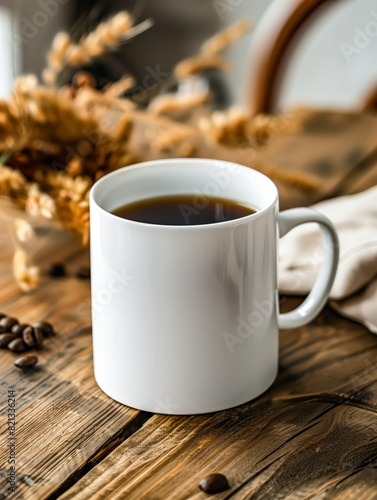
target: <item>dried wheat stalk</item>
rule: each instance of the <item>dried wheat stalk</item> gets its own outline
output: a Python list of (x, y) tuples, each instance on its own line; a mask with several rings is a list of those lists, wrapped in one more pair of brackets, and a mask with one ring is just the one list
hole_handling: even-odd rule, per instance
[[(133, 88), (135, 80), (127, 76), (101, 90), (95, 89), (87, 75), (76, 79), (74, 85), (59, 89), (55, 86), (59, 72), (68, 66), (81, 65), (106, 52), (151, 26), (150, 20), (135, 26), (131, 16), (126, 12), (120, 12), (74, 44), (67, 33), (57, 33), (48, 57), (48, 65), (44, 73), (44, 79), (50, 86), (40, 85), (33, 74), (17, 79), (11, 97), (6, 101), (0, 101), (0, 193), (10, 198), (29, 215), (46, 218), (81, 236), (83, 244), (87, 244), (89, 237), (89, 191), (94, 181), (109, 172), (139, 161), (167, 157), (200, 157), (229, 158), (242, 147), (244, 152), (251, 152), (267, 143), (271, 135), (286, 125), (278, 117), (264, 116), (253, 117), (243, 110), (233, 108), (225, 112), (212, 111), (209, 105), (209, 93), (197, 91), (182, 95), (167, 94), (154, 97), (145, 110), (130, 99), (121, 96)], [(215, 67), (226, 71), (229, 66), (221, 53), (249, 28), (243, 21), (219, 33), (204, 44), (199, 54), (178, 64), (173, 75), (179, 79), (190, 77), (204, 70)], [(39, 270), (28, 261), (28, 257), (16, 242), (31, 238), (32, 234), (26, 224), (17, 220), (13, 231), (15, 251), (13, 266), (15, 276), (23, 290), (30, 290), (38, 285)], [(271, 177), (297, 189), (311, 190), (316, 188), (310, 180), (281, 172), (272, 166), (262, 165), (258, 168)], [(193, 113), (202, 113), (202, 120), (189, 120)], [(175, 119), (179, 114), (188, 118), (183, 124)]]
[(200, 73), (207, 69), (217, 69), (223, 71), (229, 71), (231, 67), (228, 61), (223, 57), (222, 53), (233, 43), (247, 32), (250, 28), (249, 23), (245, 21), (240, 21), (235, 24), (215, 35), (203, 44), (201, 51), (198, 55), (184, 60), (177, 65), (174, 72), (176, 78), (181, 79)]
[(126, 41), (140, 34), (150, 28), (153, 24), (152, 20), (148, 19), (134, 27), (134, 21), (131, 15), (125, 11), (121, 11), (108, 20), (99, 24), (96, 29), (86, 36), (83, 36), (77, 44), (73, 43), (67, 33), (61, 32), (55, 37), (52, 48), (47, 57), (48, 61), (48, 66), (43, 73), (43, 78), (46, 83), (50, 85), (54, 85), (58, 74), (64, 67), (69, 66), (73, 67), (87, 64), (94, 58), (107, 53)]

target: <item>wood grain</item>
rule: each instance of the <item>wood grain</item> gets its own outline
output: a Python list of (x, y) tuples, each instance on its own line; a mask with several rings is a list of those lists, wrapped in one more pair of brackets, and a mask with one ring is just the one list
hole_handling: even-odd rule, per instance
[[(281, 333), (281, 366), (279, 376), (274, 386), (256, 401), (228, 411), (210, 415), (179, 417), (156, 415), (147, 422), (144, 427), (116, 449), (100, 464), (60, 497), (61, 500), (112, 499), (195, 499), (208, 498), (197, 486), (201, 478), (214, 471), (223, 472), (228, 478), (232, 489), (215, 496), (222, 499), (233, 498), (237, 499), (350, 498), (376, 498), (377, 436), (377, 339), (360, 326), (340, 318), (330, 310), (326, 310), (316, 322), (295, 332)], [(293, 306), (293, 301), (289, 300), (286, 305)]]

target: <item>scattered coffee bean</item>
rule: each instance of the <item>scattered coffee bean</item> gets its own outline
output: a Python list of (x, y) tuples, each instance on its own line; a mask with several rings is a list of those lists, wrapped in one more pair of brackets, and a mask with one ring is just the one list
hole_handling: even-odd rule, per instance
[(82, 265), (83, 266), (78, 267), (78, 268), (75, 273), (75, 276), (80, 279), (90, 279), (91, 274), (90, 273), (90, 268), (91, 267)]
[(37, 356), (33, 355), (26, 355), (28, 356), (23, 356), (15, 360), (14, 365), (19, 368), (25, 369), (30, 368), (34, 368), (38, 361), (38, 360)]
[(34, 322), (32, 325), (32, 327), (41, 329), (42, 332), (44, 336), (48, 338), (53, 336), (54, 334), (54, 329), (52, 325), (46, 321), (37, 321), (39, 322)]
[(52, 277), (64, 277), (66, 274), (65, 268), (64, 264), (60, 263), (51, 263), (46, 269), (46, 274)]
[(0, 333), (6, 332), (10, 332), (12, 328), (15, 324), (18, 324), (18, 320), (15, 318), (7, 316), (4, 316), (4, 317), (0, 319)]
[(24, 329), (30, 325), (27, 324), (16, 324), (12, 327), (11, 332), (13, 333), (19, 337), (22, 337), (23, 331), (26, 330)]
[(16, 338), (13, 340), (7, 345), (8, 349), (12, 351), (13, 352), (19, 353), (24, 352), (28, 349), (28, 347), (25, 343), (22, 338)]
[(3, 313), (0, 313), (0, 348), (7, 348), (11, 351), (17, 353), (21, 353), (26, 351), (31, 348), (35, 348), (38, 349), (42, 344), (44, 340), (44, 337), (51, 337), (55, 334), (53, 326), (48, 321), (40, 321), (36, 322), (31, 325), (24, 323), (19, 323), (18, 319), (7, 315)]
[(202, 479), (199, 484), (200, 489), (207, 493), (218, 493), (226, 490), (230, 487), (226, 477), (222, 474), (218, 473), (213, 473)]
[(43, 342), (44, 336), (41, 328), (29, 326), (27, 326), (24, 330), (22, 336), (23, 340), (27, 346), (34, 348), (37, 348), (41, 346)]
[(18, 337), (16, 334), (12, 333), (4, 333), (0, 334), (0, 348), (6, 348), (10, 342)]

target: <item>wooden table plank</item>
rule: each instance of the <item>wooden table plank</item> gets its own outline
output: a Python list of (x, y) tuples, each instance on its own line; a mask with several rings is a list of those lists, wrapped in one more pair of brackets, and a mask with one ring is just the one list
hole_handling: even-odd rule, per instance
[(295, 332), (281, 333), (281, 367), (279, 376), (274, 386), (256, 401), (232, 410), (210, 415), (183, 417), (155, 415), (141, 429), (111, 453), (96, 467), (61, 496), (59, 500), (139, 499), (154, 500), (208, 498), (197, 487), (199, 480), (212, 471), (220, 471), (228, 477), (232, 489), (215, 496), (222, 499), (239, 499), (350, 498), (376, 498), (377, 474), (377, 338), (360, 326), (338, 317), (333, 311), (327, 309), (316, 322)]
[[(104, 395), (95, 383), (92, 365), (90, 302), (89, 282), (76, 279), (71, 273), (80, 263), (88, 260), (88, 250), (77, 253), (66, 262), (71, 275), (61, 279), (47, 279), (41, 287), (29, 294), (22, 293), (17, 286), (12, 275), (10, 266), (12, 249), (8, 239), (3, 237), (1, 241), (0, 272), (2, 286), (0, 290), (0, 309), (27, 322), (46, 319), (52, 322), (58, 331), (57, 337), (46, 339), (42, 350), (36, 352), (39, 358), (38, 368), (25, 373), (12, 366), (16, 355), (6, 350), (0, 350), (1, 367), (0, 374), (0, 422), (1, 428), (0, 465), (0, 498), (41, 500), (50, 496), (58, 489), (95, 465), (96, 457), (108, 452), (137, 428), (149, 416), (123, 406)], [(12, 388), (16, 391), (17, 417), (16, 433), (17, 439), (16, 452), (17, 488), (15, 494), (7, 490), (6, 475), (9, 470), (7, 440), (7, 394)], [(0, 234), (4, 235), (4, 226), (0, 226)]]

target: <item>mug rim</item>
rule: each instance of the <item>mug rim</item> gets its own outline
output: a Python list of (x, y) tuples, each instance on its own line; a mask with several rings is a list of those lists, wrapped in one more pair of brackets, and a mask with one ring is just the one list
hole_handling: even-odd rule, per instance
[[(146, 228), (157, 230), (182, 230), (186, 231), (191, 230), (215, 229), (225, 226), (235, 226), (247, 222), (251, 219), (254, 220), (262, 216), (274, 207), (279, 199), (278, 189), (275, 183), (267, 176), (254, 168), (235, 162), (213, 158), (168, 158), (166, 159), (150, 160), (122, 167), (118, 169), (108, 173), (96, 181), (90, 189), (89, 197), (90, 205), (95, 205), (100, 211), (112, 220), (122, 221), (127, 224), (131, 224)], [(125, 172), (152, 167), (155, 169), (158, 164), (163, 165), (177, 163), (185, 163), (202, 163), (211, 164), (218, 163), (229, 166), (235, 166), (249, 172), (251, 171), (267, 180), (270, 184), (274, 192), (273, 200), (264, 207), (251, 214), (238, 218), (225, 221), (204, 224), (182, 225), (172, 225), (148, 223), (122, 218), (103, 208), (96, 199), (96, 192), (100, 189), (102, 184), (112, 177), (125, 175)]]

